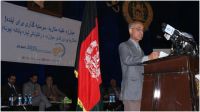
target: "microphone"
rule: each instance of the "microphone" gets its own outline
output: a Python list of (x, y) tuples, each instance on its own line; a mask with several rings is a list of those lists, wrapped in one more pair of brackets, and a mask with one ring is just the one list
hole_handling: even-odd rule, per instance
[(182, 32), (182, 35), (187, 38), (192, 39), (193, 39), (193, 36), (191, 34), (184, 32)]
[(182, 32), (181, 32), (170, 25), (165, 23), (162, 23), (161, 27), (162, 25), (162, 31), (165, 33), (164, 36), (167, 40), (170, 40), (172, 36), (173, 39), (180, 37), (184, 37), (183, 36)]
[(174, 33), (179, 33), (177, 34), (181, 35), (181, 32), (170, 25), (165, 23), (162, 23), (162, 26), (161, 24), (163, 32), (167, 33), (172, 36)]
[[(174, 46), (172, 46), (174, 50), (170, 53), (173, 54), (187, 54), (195, 56), (198, 56), (199, 52), (197, 45), (192, 35), (188, 33), (184, 32), (181, 32), (170, 25), (165, 23), (162, 23), (162, 31), (164, 32), (164, 36), (167, 40), (171, 40), (173, 45)], [(160, 38), (158, 35), (157, 38)]]
[(162, 25), (162, 31), (169, 34), (169, 35), (173, 35), (173, 34), (175, 30), (176, 29), (171, 26), (165, 23), (162, 23), (161, 27)]
[(156, 37), (157, 39), (161, 39), (164, 38), (159, 35), (157, 35)]

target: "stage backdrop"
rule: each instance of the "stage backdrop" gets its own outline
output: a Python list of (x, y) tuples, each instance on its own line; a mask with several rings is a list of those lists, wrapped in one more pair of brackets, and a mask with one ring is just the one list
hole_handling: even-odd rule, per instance
[(1, 17), (2, 31), (1, 39), (2, 43), (1, 49), (2, 47), (2, 61), (18, 62), (23, 63), (29, 63), (49, 65), (68, 66), (74, 66), (75, 59), (80, 27), (81, 22), (76, 20), (65, 18), (60, 18), (43, 14), (28, 10), (26, 7), (23, 7), (4, 2), (2, 2), (2, 13)]

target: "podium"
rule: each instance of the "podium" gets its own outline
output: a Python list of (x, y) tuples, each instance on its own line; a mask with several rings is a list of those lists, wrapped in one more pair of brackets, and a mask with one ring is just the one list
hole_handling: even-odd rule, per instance
[(199, 110), (199, 98), (195, 81), (195, 74), (198, 74), (199, 70), (199, 58), (197, 57), (184, 56), (186, 55), (182, 56), (171, 56), (146, 62), (145, 64), (144, 62), (144, 78), (142, 94), (141, 109), (141, 111), (186, 111)]

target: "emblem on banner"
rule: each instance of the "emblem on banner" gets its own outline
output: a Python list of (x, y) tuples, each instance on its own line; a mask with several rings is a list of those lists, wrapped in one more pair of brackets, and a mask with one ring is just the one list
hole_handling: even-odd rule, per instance
[(92, 78), (96, 78), (98, 80), (99, 75), (100, 77), (100, 62), (99, 53), (99, 49), (97, 41), (95, 40), (96, 41), (92, 41), (87, 49), (85, 53), (85, 59), (84, 59), (86, 67), (89, 71), (91, 75)]
[(124, 1), (123, 8), (123, 14), (127, 22), (130, 23), (136, 20), (144, 22), (145, 30), (147, 30), (152, 21), (153, 17), (153, 13), (151, 5), (147, 2), (137, 1), (126, 1), (125, 3)]
[(55, 43), (55, 46), (52, 50), (52, 52), (54, 56), (63, 57), (65, 54), (65, 46), (61, 43)]

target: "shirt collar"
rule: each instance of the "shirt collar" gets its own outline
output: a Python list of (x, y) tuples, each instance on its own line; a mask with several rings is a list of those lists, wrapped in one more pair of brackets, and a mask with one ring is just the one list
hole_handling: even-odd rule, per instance
[(136, 48), (139, 47), (139, 43), (134, 40), (131, 38), (130, 37), (131, 42), (135, 45)]
[(12, 86), (8, 81), (8, 85), (11, 87), (15, 88), (13, 84)]
[(11, 85), (8, 81), (8, 84), (11, 88)]

